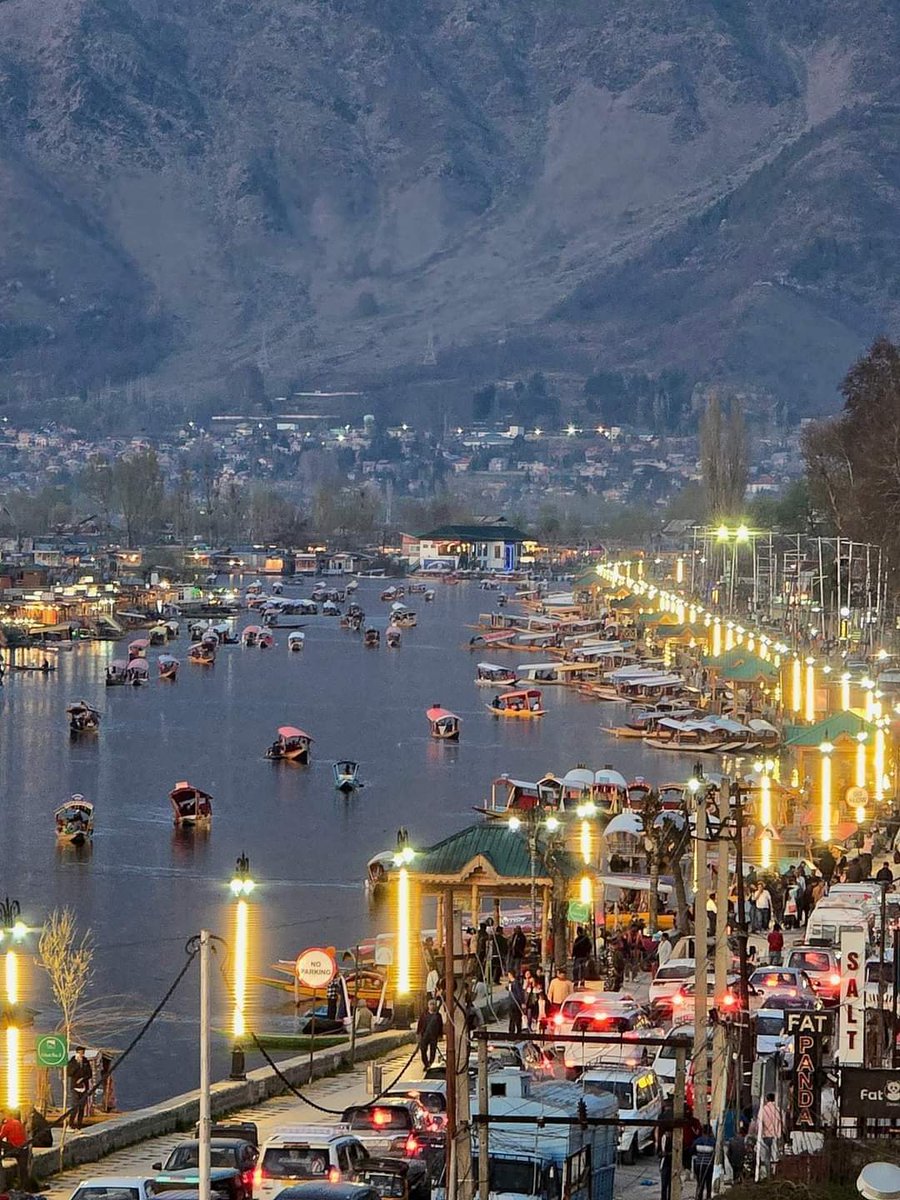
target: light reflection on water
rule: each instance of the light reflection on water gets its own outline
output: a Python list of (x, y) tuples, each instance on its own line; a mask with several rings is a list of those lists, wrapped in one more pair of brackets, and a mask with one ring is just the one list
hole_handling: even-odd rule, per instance
[[(471, 584), (439, 588), (433, 605), (411, 596), (420, 624), (404, 632), (401, 650), (365, 650), (358, 636), (339, 629), (337, 619), (308, 618), (305, 651), (287, 652), (287, 631), (278, 631), (275, 649), (221, 647), (214, 668), (195, 667), (186, 660), (186, 636), (170, 648), (183, 661), (177, 683), (152, 681), (145, 688), (103, 688), (106, 662), (124, 653), (124, 645), (94, 643), (57, 655), (57, 673), (10, 673), (0, 695), (0, 802), (5, 890), (20, 900), (29, 923), (37, 926), (52, 906), (71, 905), (97, 942), (95, 996), (129, 996), (128, 1008), (149, 1013), (181, 967), (185, 939), (204, 925), (228, 938), (228, 882), (236, 856), (246, 850), (259, 886), (250, 906), (261, 911), (253, 933), (254, 974), (314, 943), (344, 947), (385, 925), (367, 906), (361, 879), (370, 854), (393, 844), (398, 826), (408, 826), (414, 844), (427, 845), (477, 819), (472, 810), (489, 800), (491, 780), (504, 772), (531, 779), (584, 762), (598, 768), (609, 761), (628, 775), (645, 774), (652, 780), (684, 777), (691, 766), (683, 757), (645, 752), (638, 742), (617, 742), (598, 731), (618, 710), (556, 687), (545, 690), (546, 717), (539, 722), (498, 721), (484, 709), (492, 693), (472, 684), (478, 655), (460, 650), (478, 613), (492, 606), (492, 597)], [(151, 1030), (118, 1078), (119, 1102), (131, 1108), (196, 1086), (196, 975), (191, 972), (171, 1003), (170, 1019)], [(55, 846), (53, 809), (77, 790), (97, 804), (94, 846), (78, 849)], [(189, 832), (172, 828), (168, 793), (177, 779), (189, 779), (215, 796), (212, 830)], [(278, 724), (298, 724), (315, 736), (311, 767), (274, 763), (263, 757)], [(99, 737), (70, 741), (65, 714), (66, 703), (81, 697), (98, 703), (105, 715)], [(437, 700), (464, 718), (459, 745), (432, 741), (423, 710)], [(365, 787), (346, 800), (332, 788), (331, 761), (343, 756), (360, 760)], [(251, 1017), (263, 1029), (286, 1021), (273, 990), (255, 988)], [(379, 582), (362, 580), (358, 595), (369, 621), (385, 627), (388, 607), (378, 602)], [(215, 1043), (215, 1070), (227, 1074), (228, 1041), (222, 1036)], [(217, 989), (215, 1026), (227, 1026), (227, 997)], [(107, 1035), (106, 1044), (127, 1045), (134, 1027)], [(515, 665), (523, 654), (492, 652), (486, 656)]]

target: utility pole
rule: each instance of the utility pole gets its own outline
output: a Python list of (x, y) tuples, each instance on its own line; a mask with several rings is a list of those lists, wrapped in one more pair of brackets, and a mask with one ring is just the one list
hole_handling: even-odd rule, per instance
[(695, 964), (694, 997), (694, 1107), (701, 1126), (705, 1126), (708, 1119), (708, 1066), (707, 1043), (708, 1002), (707, 991), (707, 949), (708, 921), (706, 905), (708, 890), (707, 849), (707, 787), (705, 781), (701, 781), (701, 787), (697, 794), (695, 834), (696, 858), (696, 883), (694, 901)]
[(739, 951), (740, 995), (739, 1019), (741, 1034), (739, 1055), (741, 1071), (738, 1087), (739, 1098), (743, 1101), (744, 1072), (751, 1060), (749, 1017), (749, 977), (747, 955), (747, 945), (749, 932), (746, 921), (746, 903), (743, 864), (743, 791), (739, 782), (735, 780), (735, 856), (737, 912), (735, 926), (737, 934)]
[(198, 1175), (199, 1182), (198, 1200), (210, 1200), (210, 1148), (211, 1126), (210, 1101), (210, 993), (209, 970), (210, 935), (208, 930), (201, 930), (199, 937), (200, 979), (200, 1073)]
[[(480, 1200), (489, 1200), (490, 1190), (489, 1181), (490, 1177), (489, 1164), (489, 1122), (481, 1121), (478, 1126), (478, 1188)], [(478, 1103), (479, 1113), (483, 1116), (488, 1116), (489, 1107), (488, 1064), (488, 1048), (487, 1039), (478, 1039)]]
[(675, 1121), (672, 1140), (671, 1200), (682, 1200), (682, 1165), (684, 1141), (684, 1129), (680, 1122), (684, 1115), (686, 1083), (686, 1049), (684, 1045), (676, 1044), (676, 1067), (673, 1097), (673, 1114)]
[(456, 999), (455, 919), (452, 888), (444, 892), (444, 950), (446, 1019), (445, 1028), (445, 1046), (447, 1097), (447, 1162), (446, 1167), (447, 1195), (460, 1200), (472, 1200), (474, 1190), (471, 1167), (471, 1146), (469, 1092), (466, 1080), (466, 1069), (468, 1057), (468, 1036), (465, 1007)]
[[(727, 932), (728, 924), (728, 887), (729, 843), (725, 835), (730, 815), (730, 778), (723, 777), (720, 788), (716, 901), (715, 982), (715, 1003), (721, 1004), (727, 985), (729, 952)], [(723, 1023), (720, 1019), (714, 1027), (713, 1036), (713, 1064), (712, 1119), (718, 1129), (722, 1125), (727, 1104), (728, 1063), (727, 1058), (727, 1034)], [(717, 1147), (721, 1144), (717, 1138)]]

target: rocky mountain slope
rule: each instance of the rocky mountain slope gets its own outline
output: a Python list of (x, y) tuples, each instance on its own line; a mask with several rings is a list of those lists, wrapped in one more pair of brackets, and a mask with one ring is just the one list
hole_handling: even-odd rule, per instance
[(42, 394), (144, 375), (161, 392), (208, 396), (234, 367), (261, 359), (271, 385), (355, 383), (420, 365), (431, 338), (440, 376), (469, 361), (522, 358), (521, 366), (657, 370), (678, 365), (695, 377), (769, 388), (802, 410), (832, 404), (834, 382), (873, 332), (897, 333), (900, 304), (900, 6), (889, 0), (578, 0), (179, 0), (2, 0), (0, 12), (0, 391), (26, 388)]

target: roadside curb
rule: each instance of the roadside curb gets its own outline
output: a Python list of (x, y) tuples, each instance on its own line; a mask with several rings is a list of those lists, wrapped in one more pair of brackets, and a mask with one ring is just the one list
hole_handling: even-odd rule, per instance
[[(70, 1139), (60, 1155), (59, 1147), (34, 1150), (32, 1174), (42, 1179), (75, 1166), (95, 1162), (121, 1149), (164, 1134), (192, 1128), (199, 1119), (199, 1089), (172, 1098), (164, 1102), (115, 1117)], [(249, 1072), (245, 1081), (223, 1081), (213, 1084), (210, 1090), (211, 1114), (216, 1117), (257, 1104), (285, 1092), (285, 1086), (272, 1068), (266, 1066)], [(314, 1052), (311, 1063), (308, 1053), (278, 1063), (279, 1072), (293, 1085), (300, 1086), (335, 1073), (352, 1065), (348, 1045)], [(356, 1063), (378, 1058), (401, 1047), (415, 1045), (416, 1036), (413, 1030), (392, 1030), (357, 1039)]]

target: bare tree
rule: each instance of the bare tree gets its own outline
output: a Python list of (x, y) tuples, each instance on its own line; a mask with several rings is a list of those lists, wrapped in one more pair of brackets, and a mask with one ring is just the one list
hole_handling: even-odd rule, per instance
[(644, 798), (640, 806), (644, 843), (648, 861), (649, 895), (648, 933), (656, 933), (658, 928), (659, 900), (658, 895), (660, 875), (667, 870), (673, 875), (676, 901), (678, 929), (683, 929), (687, 921), (687, 900), (681, 863), (690, 841), (689, 823), (685, 811), (663, 809), (659, 792), (654, 788)]
[[(79, 937), (74, 911), (68, 908), (54, 909), (50, 914), (40, 936), (39, 945), (40, 964), (47, 972), (52, 993), (60, 1012), (60, 1027), (68, 1042), (72, 1042), (80, 1018), (85, 1006), (87, 993), (93, 976), (93, 943), (90, 929)], [(63, 1070), (63, 1109), (67, 1108), (67, 1074)]]

